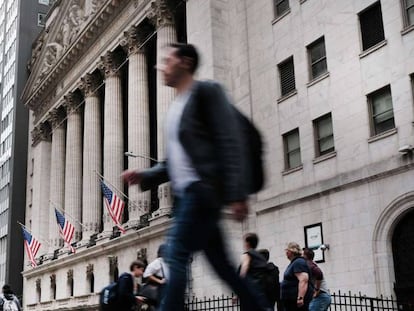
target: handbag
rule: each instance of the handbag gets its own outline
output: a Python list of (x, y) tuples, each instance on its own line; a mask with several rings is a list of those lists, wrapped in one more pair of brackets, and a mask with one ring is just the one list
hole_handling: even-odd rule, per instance
[[(138, 296), (141, 296), (146, 298), (152, 303), (156, 305), (158, 305), (160, 301), (160, 293), (162, 285), (152, 282), (146, 282), (148, 283), (144, 283), (138, 293)], [(164, 271), (162, 263), (161, 264), (161, 271), (164, 278), (165, 276)]]

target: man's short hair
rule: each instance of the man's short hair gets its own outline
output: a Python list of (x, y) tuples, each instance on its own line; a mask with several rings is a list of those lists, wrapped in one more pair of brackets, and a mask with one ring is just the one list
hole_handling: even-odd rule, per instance
[(135, 268), (144, 268), (145, 270), (145, 264), (140, 260), (136, 260), (132, 262), (130, 266), (130, 270), (131, 272), (134, 271)]
[(13, 293), (10, 286), (6, 284), (2, 287), (2, 290), (4, 294), (9, 294)]
[(303, 254), (307, 259), (312, 260), (314, 259), (314, 252), (313, 250), (308, 248), (304, 248), (303, 250)]
[(265, 249), (261, 249), (257, 251), (259, 252), (257, 253), (259, 253), (267, 260), (265, 261), (269, 261), (270, 255), (269, 250)]
[(248, 233), (244, 236), (244, 240), (251, 248), (255, 249), (257, 246), (259, 242), (259, 239), (257, 234), (255, 233)]
[(191, 44), (181, 43), (172, 43), (168, 45), (170, 46), (169, 47), (176, 49), (176, 53), (175, 51), (176, 56), (180, 58), (184, 58), (185, 57), (190, 59), (191, 63), (190, 72), (193, 74), (196, 70), (198, 66), (199, 62), (199, 55), (195, 46)]

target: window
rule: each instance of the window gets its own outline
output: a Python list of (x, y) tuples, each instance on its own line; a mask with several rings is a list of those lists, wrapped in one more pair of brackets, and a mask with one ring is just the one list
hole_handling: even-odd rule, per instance
[(334, 145), (334, 139), (332, 121), (331, 112), (315, 120), (314, 121), (315, 142), (316, 150), (316, 155), (317, 157), (331, 152), (335, 150)]
[(392, 99), (390, 85), (385, 87), (368, 95), (368, 100), (370, 108), (371, 119), (371, 123), (372, 135), (377, 135), (388, 130), (395, 128), (394, 117), (393, 112)]
[(38, 2), (40, 3), (38, 4), (49, 5), (49, 0), (39, 0)]
[(327, 64), (324, 37), (320, 38), (311, 44), (307, 47), (310, 67), (310, 80), (313, 80), (327, 72)]
[(414, 0), (401, 0), (402, 2), (402, 6), (404, 19), (404, 23), (405, 27), (408, 27), (414, 25)]
[(275, 16), (278, 17), (280, 16), (289, 10), (289, 1), (287, 0), (274, 0), (274, 2)]
[(281, 91), (281, 95), (282, 97), (292, 92), (296, 89), (295, 82), (294, 67), (293, 56), (278, 65), (279, 71), (280, 81)]
[(288, 133), (284, 134), (283, 136), (285, 152), (285, 161), (286, 169), (291, 169), (300, 166), (301, 164), (300, 142), (299, 137), (299, 129), (297, 128)]
[(45, 26), (46, 14), (42, 13), (38, 13), (37, 27), (38, 26), (43, 27)]
[(384, 32), (382, 17), (381, 7), (380, 2), (378, 2), (361, 12), (359, 16), (361, 31), (363, 49), (364, 51), (381, 42), (385, 39)]

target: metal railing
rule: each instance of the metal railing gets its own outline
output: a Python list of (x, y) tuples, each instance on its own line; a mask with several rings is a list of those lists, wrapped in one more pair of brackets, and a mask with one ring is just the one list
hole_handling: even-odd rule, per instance
[[(340, 291), (333, 293), (331, 295), (332, 300), (329, 311), (414, 311), (414, 305), (406, 303), (401, 303), (391, 297), (369, 297), (360, 293), (356, 294), (352, 294), (351, 292), (343, 293)], [(186, 301), (185, 311), (208, 311), (212, 310), (225, 311), (240, 311), (240, 306), (238, 300), (234, 299), (234, 296), (223, 296), (218, 297), (206, 298), (198, 298), (194, 297)]]

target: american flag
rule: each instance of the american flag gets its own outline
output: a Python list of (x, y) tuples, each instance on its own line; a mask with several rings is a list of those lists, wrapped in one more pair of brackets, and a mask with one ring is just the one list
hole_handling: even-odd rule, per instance
[(55, 208), (55, 212), (60, 234), (63, 239), (68, 245), (72, 252), (75, 253), (75, 250), (71, 244), (72, 239), (74, 234), (75, 228), (69, 221), (65, 219), (64, 215), (61, 213)]
[(125, 204), (123, 200), (118, 197), (103, 181), (101, 181), (101, 185), (104, 197), (105, 206), (106, 206), (109, 214), (118, 228), (119, 228), (122, 233), (125, 233), (125, 229), (122, 227), (120, 222)]
[(41, 245), (35, 238), (33, 238), (31, 234), (23, 227), (22, 228), (24, 240), (24, 245), (29, 258), (31, 263), (32, 267), (36, 267), (37, 265), (35, 258), (38, 251)]

